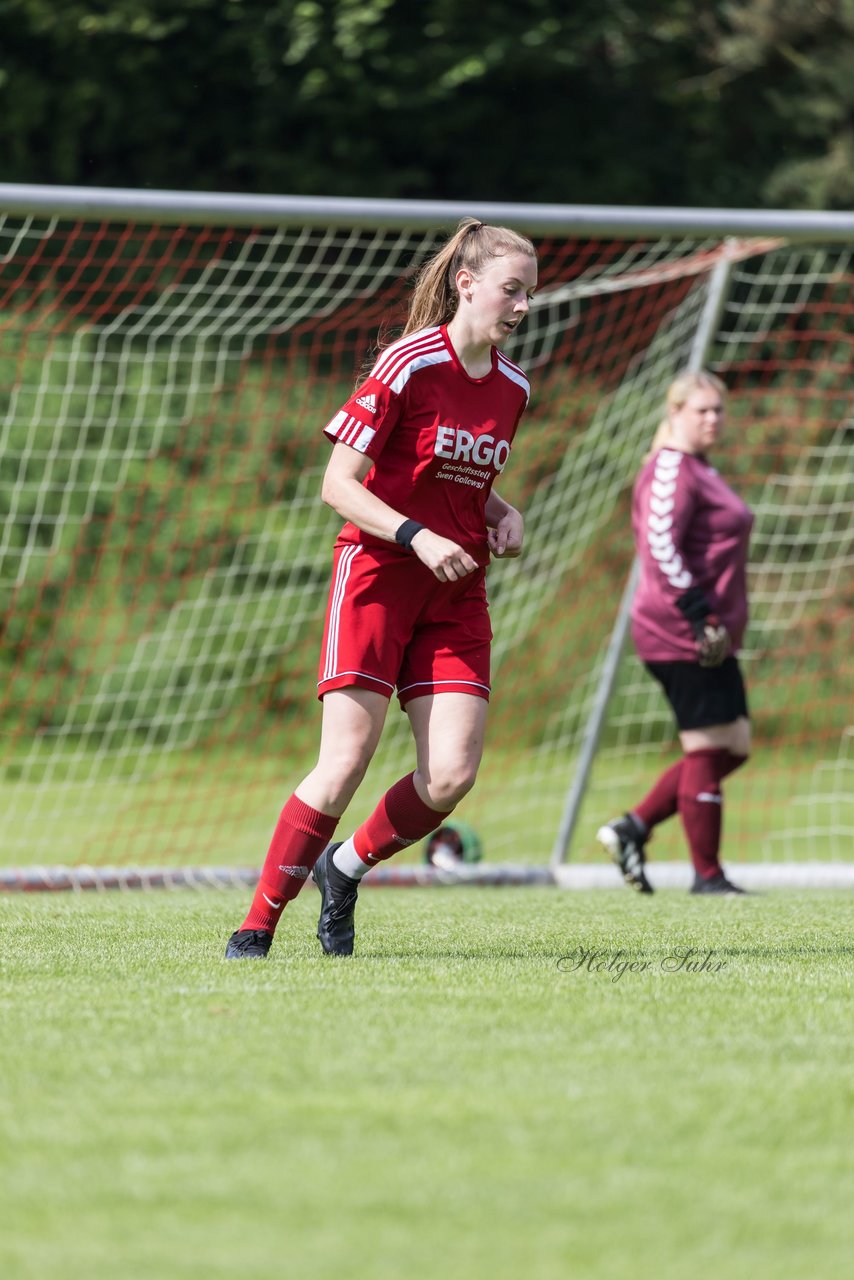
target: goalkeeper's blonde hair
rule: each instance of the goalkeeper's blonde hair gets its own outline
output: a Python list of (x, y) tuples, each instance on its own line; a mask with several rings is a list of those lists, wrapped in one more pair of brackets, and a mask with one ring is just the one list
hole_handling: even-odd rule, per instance
[(695, 391), (710, 387), (717, 391), (724, 401), (727, 391), (725, 384), (719, 377), (705, 370), (683, 372), (671, 382), (666, 395), (666, 413), (656, 430), (652, 443), (643, 461), (647, 460), (672, 440), (671, 414), (684, 406), (688, 399)]

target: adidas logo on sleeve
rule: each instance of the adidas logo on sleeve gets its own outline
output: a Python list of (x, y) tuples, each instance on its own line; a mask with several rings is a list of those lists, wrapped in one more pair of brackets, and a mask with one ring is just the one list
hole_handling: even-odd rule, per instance
[(368, 394), (357, 397), (356, 402), (359, 405), (372, 415), (376, 413), (376, 396), (373, 394)]

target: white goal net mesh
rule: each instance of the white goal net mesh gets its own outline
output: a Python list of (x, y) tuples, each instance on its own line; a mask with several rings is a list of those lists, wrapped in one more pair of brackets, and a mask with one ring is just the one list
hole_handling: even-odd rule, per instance
[[(0, 215), (0, 591), (2, 598), (0, 729), (1, 865), (259, 866), (281, 804), (313, 761), (317, 742), (316, 665), (337, 519), (318, 499), (328, 448), (320, 430), (347, 394), (381, 327), (402, 322), (412, 270), (440, 240), (439, 231), (331, 226), (229, 227)], [(490, 570), (495, 645), (490, 736), (481, 779), (459, 813), (479, 831), (490, 861), (545, 863), (549, 857), (631, 557), (628, 505), (632, 479), (657, 423), (667, 383), (687, 364), (714, 267), (725, 256), (733, 266), (727, 300), (708, 360), (731, 388), (730, 429), (718, 466), (756, 510), (751, 573), (753, 618), (745, 660), (756, 727), (757, 759), (728, 788), (727, 845), (741, 859), (851, 858), (854, 830), (851, 692), (853, 516), (852, 263), (846, 248), (716, 239), (582, 239), (539, 236), (540, 288), (528, 324), (507, 351), (530, 372), (535, 394), (501, 490), (527, 513), (527, 555)], [(627, 652), (577, 830), (572, 859), (596, 858), (590, 832), (628, 804), (675, 751), (673, 726), (643, 670)], [(393, 702), (380, 751), (344, 825), (366, 816), (381, 789), (413, 765), (407, 721)], [(675, 828), (658, 847), (681, 857)]]

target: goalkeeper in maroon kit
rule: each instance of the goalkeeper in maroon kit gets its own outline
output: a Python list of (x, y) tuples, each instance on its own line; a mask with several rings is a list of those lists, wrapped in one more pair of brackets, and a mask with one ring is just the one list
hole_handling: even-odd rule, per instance
[(684, 374), (673, 382), (667, 395), (667, 415), (658, 432), (652, 451), (637, 477), (633, 498), (633, 532), (642, 575), (632, 604), (632, 634), (637, 653), (664, 691), (675, 717), (684, 756), (662, 774), (650, 792), (624, 816), (601, 827), (596, 838), (619, 866), (627, 883), (641, 892), (653, 892), (645, 873), (645, 846), (655, 826), (678, 812), (687, 838), (694, 869), (693, 893), (732, 894), (743, 892), (727, 878), (720, 863), (724, 779), (747, 760), (750, 748), (750, 725), (744, 682), (737, 658), (747, 621), (746, 561), (753, 514), (707, 460), (724, 423), (725, 387), (716, 376), (702, 372)]
[[(529, 395), (528, 378), (499, 349), (526, 316), (538, 275), (533, 243), (511, 230), (468, 219), (419, 272), (403, 336), (382, 350), (371, 372), (324, 429), (333, 444), (321, 496), (346, 522), (337, 539), (319, 671), (322, 724), (318, 763), (297, 787), (281, 812), (248, 915), (226, 946), (227, 959), (266, 957), (283, 909), (312, 874), (323, 895), (317, 934), (327, 954), (350, 955), (354, 945), (354, 911), (360, 878), (372, 867), (439, 828), (474, 783), (482, 754), (490, 685), (490, 625), (484, 581), (490, 557), (518, 556), (523, 540), (523, 517), (492, 488), (504, 468)], [(390, 788), (367, 820), (343, 843), (329, 843), (377, 748), (391, 697), (395, 692), (410, 721), (416, 746), (416, 766)]]

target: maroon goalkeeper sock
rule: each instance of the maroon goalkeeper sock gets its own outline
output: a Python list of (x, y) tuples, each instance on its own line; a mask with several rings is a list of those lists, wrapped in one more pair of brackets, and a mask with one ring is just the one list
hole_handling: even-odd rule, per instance
[(721, 780), (741, 764), (744, 758), (735, 756), (726, 747), (689, 752), (683, 759), (678, 791), (678, 809), (688, 841), (694, 869), (701, 878), (707, 879), (721, 872), (719, 857), (722, 827), (723, 798), (720, 786)]
[(359, 858), (370, 866), (389, 858), (401, 849), (414, 843), (440, 826), (451, 813), (435, 811), (423, 802), (416, 791), (411, 773), (394, 784), (382, 798), (373, 813), (354, 833), (353, 842)]
[(260, 929), (274, 933), (285, 905), (299, 893), (317, 859), (334, 834), (339, 818), (324, 814), (305, 804), (294, 793), (285, 804), (276, 827), (249, 912), (240, 929)]
[(727, 766), (720, 776), (721, 780), (735, 771), (748, 761), (749, 756), (737, 754), (731, 751), (727, 751), (728, 761)]
[[(677, 813), (679, 786), (684, 760), (684, 756), (662, 774), (642, 801), (631, 810), (632, 814), (639, 818), (648, 831)], [(726, 750), (727, 762), (721, 761), (720, 781), (744, 764), (748, 758)]]
[(644, 823), (648, 831), (676, 813), (678, 805), (678, 788), (684, 760), (680, 759), (663, 773), (642, 801), (630, 811)]

